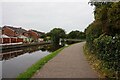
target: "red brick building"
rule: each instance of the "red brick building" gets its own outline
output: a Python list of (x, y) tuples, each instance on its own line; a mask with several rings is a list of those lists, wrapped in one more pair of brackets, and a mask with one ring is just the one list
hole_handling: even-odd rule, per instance
[(28, 31), (30, 36), (31, 37), (36, 40), (42, 36), (44, 33), (45, 35), (45, 33), (34, 30), (30, 30)]
[(25, 34), (26, 30), (25, 29), (12, 27), (10, 26), (4, 26), (2, 29), (2, 34), (4, 34), (10, 37), (16, 37), (20, 35), (23, 35), (24, 32)]
[[(34, 30), (29, 30), (28, 32), (27, 30), (21, 28), (11, 27), (11, 26), (4, 26), (4, 27), (2, 27), (2, 34), (6, 35), (11, 38), (10, 41), (7, 42), (16, 43), (16, 42), (33, 42), (33, 41), (38, 41), (40, 37), (45, 33)], [(22, 36), (22, 35), (26, 37), (26, 39), (25, 39), (22, 37), (22, 39), (21, 38), (20, 36)], [(3, 39), (4, 41), (3, 42), (6, 41)], [(23, 39), (23, 40), (22, 40)]]
[(31, 38), (35, 41), (38, 40), (39, 36), (38, 33), (34, 32), (36, 31), (30, 30), (28, 31), (30, 38)]
[[(23, 42), (23, 39), (16, 37), (20, 35), (21, 35), (25, 32), (27, 31), (21, 28), (17, 28), (9, 26), (4, 26), (2, 29), (2, 30), (1, 39), (0, 37), (1, 42), (0, 43), (4, 44), (5, 43), (14, 43)], [(2, 37), (4, 35), (5, 35), (9, 37), (9, 38)]]

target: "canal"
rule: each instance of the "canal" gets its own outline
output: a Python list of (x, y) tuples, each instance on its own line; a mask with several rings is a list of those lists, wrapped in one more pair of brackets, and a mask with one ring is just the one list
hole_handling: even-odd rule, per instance
[(51, 45), (39, 45), (41, 46), (36, 46), (20, 48), (12, 50), (2, 51), (2, 53), (1, 53), (2, 55), (0, 55), (1, 56), (1, 60), (0, 62), (2, 62), (2, 78), (16, 78), (19, 74), (23, 72), (29, 67), (36, 62), (45, 56), (49, 54), (50, 54), (50, 52), (54, 51), (51, 47)]

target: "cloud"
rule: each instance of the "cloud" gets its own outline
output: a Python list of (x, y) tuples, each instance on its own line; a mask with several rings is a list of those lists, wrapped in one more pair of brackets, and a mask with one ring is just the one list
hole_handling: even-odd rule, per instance
[(2, 26), (2, 4), (0, 2), (0, 26)]
[(75, 29), (79, 30), (84, 31), (84, 30), (93, 20), (93, 16), (92, 11), (93, 13), (93, 8), (86, 2), (6, 2), (2, 3), (3, 18), (2, 19), (3, 25), (8, 25), (19, 26), (17, 27), (21, 26), (26, 29), (36, 29), (36, 30), (48, 32), (55, 27), (58, 27), (63, 28), (68, 32), (72, 31), (70, 30), (75, 30)]
[(1, 0), (1, 2), (87, 2), (91, 0), (33, 0), (35, 1), (31, 0)]

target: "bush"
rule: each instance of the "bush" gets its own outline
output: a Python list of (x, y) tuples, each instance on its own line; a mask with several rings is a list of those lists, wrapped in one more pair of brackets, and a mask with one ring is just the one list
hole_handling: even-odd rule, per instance
[(97, 56), (98, 58), (99, 59), (103, 61), (104, 61), (104, 65), (106, 65), (104, 67), (108, 69), (112, 69), (114, 71), (120, 71), (120, 67), (119, 63), (120, 59), (120, 35), (117, 35), (117, 33), (114, 37), (106, 35), (101, 35), (98, 39), (97, 37), (94, 41), (94, 43), (95, 49), (94, 47)]
[(100, 3), (96, 3), (96, 2), (94, 3), (95, 7), (94, 16), (95, 16), (95, 20), (92, 24), (91, 23), (88, 27), (85, 32), (86, 32), (86, 36), (87, 46), (90, 52), (91, 53), (95, 54), (100, 61), (102, 62), (101, 65), (102, 65), (104, 69), (102, 70), (112, 70), (114, 75), (112, 76), (118, 75), (118, 73), (120, 78), (120, 73), (117, 72), (120, 72), (120, 64), (119, 66), (120, 58), (120, 7), (119, 9), (120, 5), (120, 0), (119, 2), (113, 3), (106, 2)]
[(108, 13), (109, 11), (108, 16), (109, 20), (108, 20), (112, 27), (112, 28), (119, 29), (120, 31), (120, 2), (116, 3), (115, 3), (110, 7)]
[(96, 37), (97, 39), (102, 33), (101, 23), (102, 24), (100, 21), (95, 21), (91, 24), (90, 24), (86, 30), (86, 38), (87, 44), (91, 50), (92, 48), (93, 50), (93, 46), (92, 43), (93, 45), (93, 41)]

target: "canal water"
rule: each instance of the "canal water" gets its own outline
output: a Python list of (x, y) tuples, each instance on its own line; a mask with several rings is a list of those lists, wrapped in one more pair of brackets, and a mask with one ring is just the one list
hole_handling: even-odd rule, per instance
[(12, 48), (12, 50), (2, 51), (3, 57), (2, 55), (0, 63), (1, 61), (2, 63), (2, 78), (16, 78), (19, 74), (23, 72), (29, 67), (36, 62), (45, 56), (49, 54), (50, 54), (50, 53), (52, 50), (50, 46), (51, 45), (45, 45), (41, 46), (36, 46), (24, 48), (16, 49), (13, 50)]

